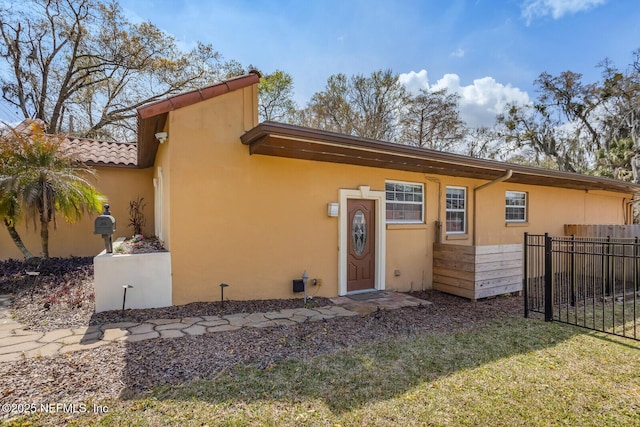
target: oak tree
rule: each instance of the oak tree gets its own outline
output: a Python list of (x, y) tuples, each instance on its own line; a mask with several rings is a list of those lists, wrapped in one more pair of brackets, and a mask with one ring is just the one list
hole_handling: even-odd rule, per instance
[(461, 142), (466, 133), (465, 125), (459, 115), (458, 104), (460, 96), (453, 93), (449, 93), (444, 89), (433, 91), (426, 89), (421, 89), (418, 95), (408, 98), (406, 107), (401, 113), (401, 142), (419, 147), (445, 151), (450, 151), (453, 147)]
[(199, 44), (189, 52), (184, 52), (178, 47), (175, 39), (149, 22), (133, 23), (126, 19), (117, 1), (95, 0), (27, 0), (22, 2), (0, 3), (0, 60), (5, 62), (7, 71), (0, 78), (3, 99), (20, 111), (25, 118), (41, 119), (47, 123), (47, 131), (53, 134), (63, 131), (81, 136), (120, 140), (131, 137), (135, 130), (135, 108), (170, 95), (210, 84), (218, 79), (221, 66), (221, 56), (209, 45)]
[(398, 138), (398, 125), (400, 113), (408, 98), (406, 90), (392, 70), (381, 70), (373, 72), (370, 76), (356, 75), (348, 78), (345, 74), (337, 74), (329, 77), (324, 91), (315, 93), (305, 109), (301, 111), (298, 120), (300, 124), (311, 127), (379, 140), (394, 141)]

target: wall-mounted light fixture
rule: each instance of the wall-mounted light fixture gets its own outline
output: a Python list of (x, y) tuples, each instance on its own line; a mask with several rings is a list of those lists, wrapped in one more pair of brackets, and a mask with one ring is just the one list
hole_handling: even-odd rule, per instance
[(156, 139), (162, 144), (168, 139), (168, 133), (166, 132), (159, 132), (155, 134)]
[(333, 203), (328, 203), (327, 208), (327, 213), (329, 217), (337, 217), (339, 214), (339, 204), (337, 203), (331, 202)]

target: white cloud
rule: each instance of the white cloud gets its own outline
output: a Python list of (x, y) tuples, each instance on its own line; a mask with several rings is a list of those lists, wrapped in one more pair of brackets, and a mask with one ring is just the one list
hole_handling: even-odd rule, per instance
[(463, 49), (459, 48), (454, 51), (450, 53), (450, 56), (458, 58), (460, 58), (464, 57), (465, 53), (465, 52)]
[(399, 82), (404, 85), (407, 90), (414, 95), (419, 93), (421, 89), (429, 89), (428, 74), (426, 70), (423, 69), (418, 72), (410, 71), (409, 73), (405, 73), (399, 74)]
[(485, 77), (474, 80), (472, 84), (465, 86), (461, 84), (460, 77), (455, 74), (446, 74), (433, 85), (429, 85), (426, 69), (417, 73), (413, 71), (405, 74), (400, 74), (399, 79), (411, 93), (417, 93), (416, 87), (426, 87), (433, 91), (443, 89), (460, 95), (459, 108), (461, 117), (470, 127), (491, 126), (495, 123), (496, 115), (502, 112), (506, 104), (513, 102), (521, 104), (529, 104), (530, 100), (527, 93), (509, 84), (505, 85), (498, 83), (493, 77)]
[(528, 25), (535, 18), (551, 15), (553, 19), (559, 19), (565, 15), (569, 14), (573, 14), (591, 9), (603, 4), (608, 0), (525, 0), (522, 6), (522, 15), (526, 20)]

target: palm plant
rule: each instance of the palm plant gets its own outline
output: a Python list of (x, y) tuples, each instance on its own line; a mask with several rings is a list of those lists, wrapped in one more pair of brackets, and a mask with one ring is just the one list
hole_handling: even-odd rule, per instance
[(64, 137), (45, 134), (41, 127), (33, 121), (29, 127), (29, 132), (20, 132), (12, 130), (2, 138), (0, 152), (0, 211), (13, 240), (28, 259), (30, 255), (15, 233), (10, 229), (7, 220), (12, 224), (24, 214), (27, 220), (33, 220), (34, 226), (39, 222), (43, 258), (49, 258), (49, 225), (52, 221), (56, 228), (56, 213), (61, 214), (67, 222), (74, 222), (80, 219), (84, 213), (99, 213), (104, 198), (88, 180), (96, 176), (95, 170), (83, 163), (76, 152), (64, 143)]

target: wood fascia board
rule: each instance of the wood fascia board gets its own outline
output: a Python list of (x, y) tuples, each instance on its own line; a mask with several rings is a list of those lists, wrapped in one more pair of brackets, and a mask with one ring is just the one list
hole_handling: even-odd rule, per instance
[[(256, 145), (249, 151), (253, 154), (263, 154), (277, 156), (308, 158), (308, 155), (285, 155), (283, 150), (292, 150), (285, 144), (278, 144), (278, 141), (305, 141), (312, 147), (320, 147), (317, 152), (327, 157), (331, 154), (322, 151), (321, 147), (338, 147), (350, 149), (353, 153), (349, 158), (354, 159), (353, 164), (359, 164), (363, 157), (356, 154), (375, 154), (388, 157), (386, 161), (398, 165), (402, 164), (398, 159), (410, 159), (422, 162), (423, 172), (491, 180), (502, 175), (511, 168), (513, 176), (508, 182), (585, 190), (595, 189), (633, 194), (640, 192), (640, 185), (611, 179), (551, 170), (484, 159), (477, 159), (455, 154), (366, 139), (319, 130), (303, 128), (265, 121), (241, 137), (242, 143), (248, 145)], [(346, 163), (343, 155), (341, 163)], [(365, 159), (372, 160), (371, 156)], [(381, 164), (385, 160), (379, 160)]]

